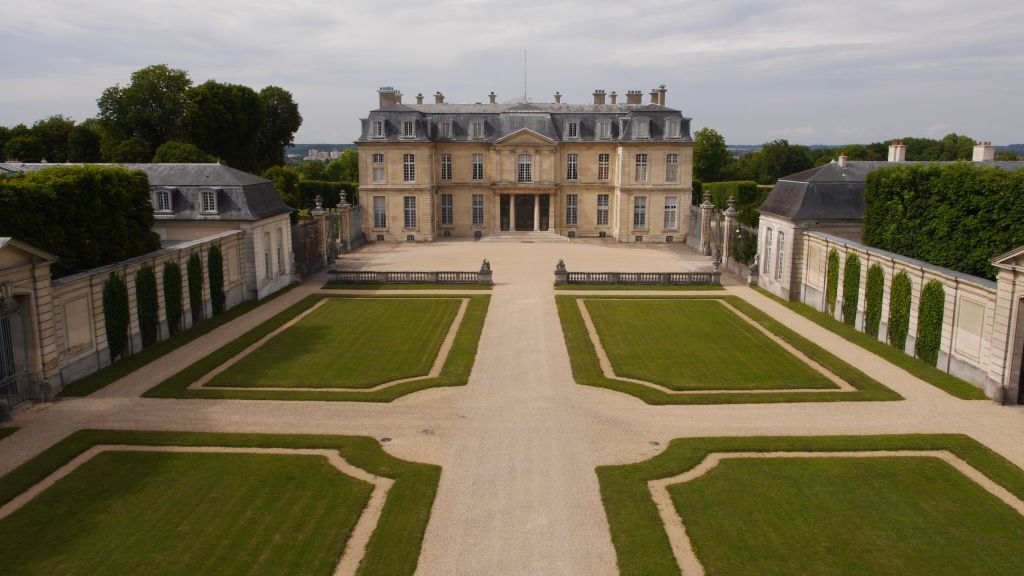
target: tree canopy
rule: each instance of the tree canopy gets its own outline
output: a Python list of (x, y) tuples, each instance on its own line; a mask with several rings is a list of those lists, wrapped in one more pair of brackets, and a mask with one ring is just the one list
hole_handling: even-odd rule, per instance
[(216, 162), (217, 158), (207, 153), (195, 145), (188, 142), (174, 141), (168, 141), (161, 145), (157, 150), (152, 160), (155, 163), (209, 163)]
[(704, 127), (695, 134), (693, 154), (693, 177), (704, 182), (715, 182), (720, 180), (722, 171), (728, 164), (731, 158), (726, 145), (724, 137), (712, 128)]

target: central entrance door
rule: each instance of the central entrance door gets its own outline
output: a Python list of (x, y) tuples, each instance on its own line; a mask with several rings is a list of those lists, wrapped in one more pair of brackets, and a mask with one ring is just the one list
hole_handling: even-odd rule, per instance
[(536, 196), (531, 194), (517, 194), (515, 197), (515, 231), (530, 231), (534, 230), (534, 209)]

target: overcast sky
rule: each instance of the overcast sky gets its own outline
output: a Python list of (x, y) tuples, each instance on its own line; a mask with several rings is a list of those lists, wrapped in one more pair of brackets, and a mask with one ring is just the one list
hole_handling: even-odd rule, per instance
[(520, 0), (498, 2), (377, 0), (303, 1), (4, 0), (0, 45), (4, 60), (0, 90), (0, 124), (11, 125), (61, 113), (80, 120), (96, 114), (95, 101), (105, 86), (128, 82), (131, 71), (158, 62), (187, 70), (195, 84), (210, 79), (253, 86), (279, 85), (293, 92), (305, 120), (295, 142), (350, 142), (358, 136), (358, 119), (377, 105), (376, 87), (393, 84), (412, 103), (416, 93), (444, 92), (449, 102), (482, 102), (493, 89), (501, 102), (523, 95), (523, 49), (528, 49), (528, 96), (535, 101), (551, 101), (557, 89), (565, 102), (590, 103), (592, 90), (644, 90), (666, 83), (668, 105), (693, 118), (694, 130), (708, 125), (722, 132), (730, 144), (753, 144), (779, 138), (802, 144), (868, 142), (908, 135), (938, 137), (952, 131), (1001, 144), (1024, 143), (1024, 3), (1007, 0), (842, 1), (726, 0), (707, 1), (633, 0), (571, 2)]

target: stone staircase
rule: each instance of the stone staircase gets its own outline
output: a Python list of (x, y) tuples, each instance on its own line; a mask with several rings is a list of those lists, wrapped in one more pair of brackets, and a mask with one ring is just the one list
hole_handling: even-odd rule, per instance
[(547, 243), (570, 242), (569, 238), (558, 234), (552, 231), (518, 231), (514, 232), (500, 232), (487, 235), (481, 238), (480, 242), (498, 242), (521, 243)]

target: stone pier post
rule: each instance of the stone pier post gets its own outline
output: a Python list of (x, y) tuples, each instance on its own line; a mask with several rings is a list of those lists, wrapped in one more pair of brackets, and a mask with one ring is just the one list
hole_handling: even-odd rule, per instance
[(735, 198), (731, 195), (728, 199), (728, 207), (724, 212), (724, 231), (722, 240), (723, 250), (723, 260), (728, 261), (731, 257), (733, 245), (738, 227), (737, 211), (735, 209)]
[(703, 202), (700, 206), (701, 212), (701, 225), (700, 248), (700, 255), (711, 255), (711, 215), (713, 207), (711, 200), (710, 192), (705, 191), (704, 195)]
[(351, 245), (350, 241), (351, 237), (350, 232), (351, 228), (350, 215), (351, 206), (347, 203), (347, 193), (341, 192), (337, 208), (339, 220), (339, 243), (341, 247), (340, 253), (348, 253), (351, 249)]

